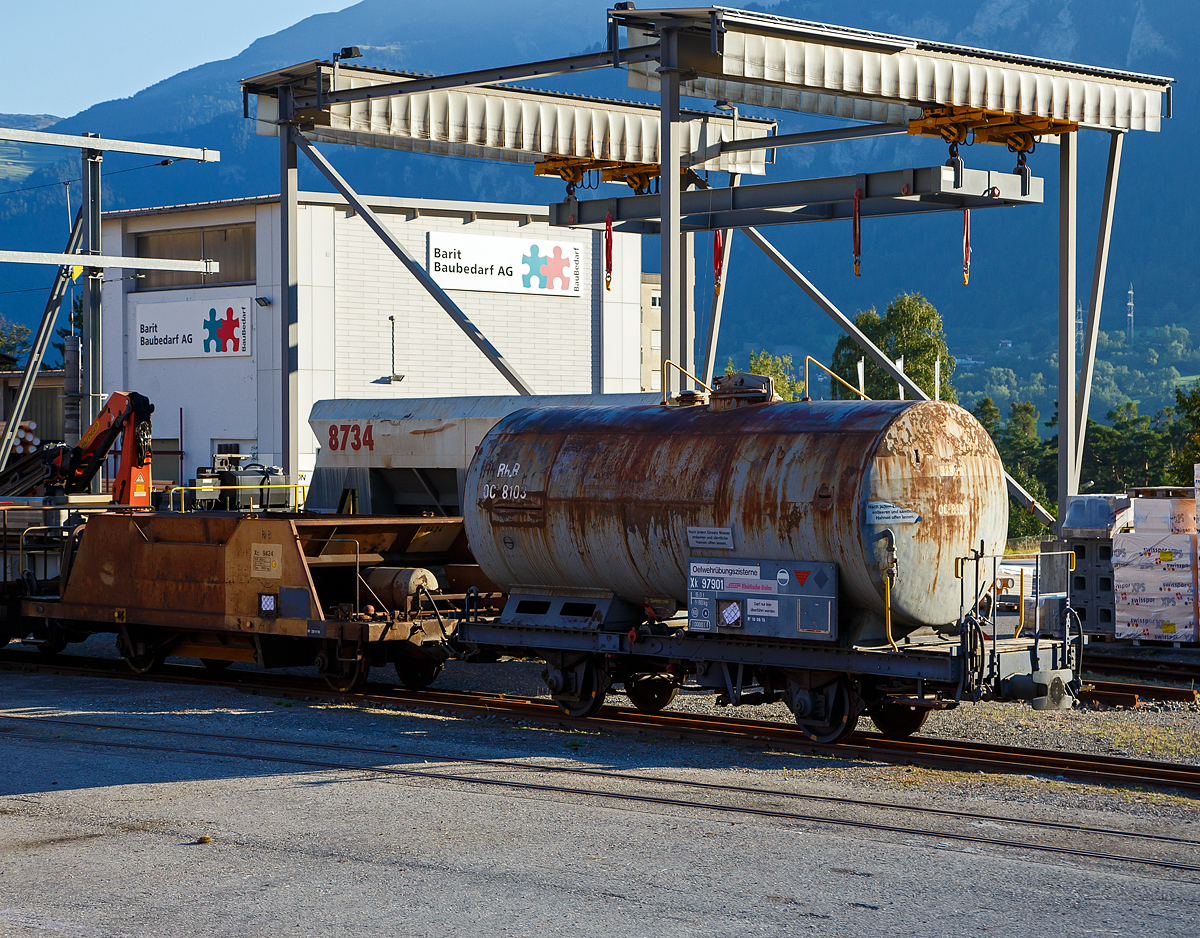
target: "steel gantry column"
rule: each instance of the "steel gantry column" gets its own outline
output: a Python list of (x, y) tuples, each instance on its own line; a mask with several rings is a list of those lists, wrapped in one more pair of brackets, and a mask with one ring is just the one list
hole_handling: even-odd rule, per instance
[(680, 70), (678, 66), (678, 36), (675, 30), (668, 29), (662, 31), (659, 73), (661, 77), (660, 112), (660, 169), (661, 217), (660, 243), (661, 297), (661, 387), (669, 394), (682, 389), (684, 377), (677, 370), (669, 372), (667, 361), (683, 364), (684, 330), (684, 311), (689, 305), (684, 299), (686, 265), (681, 261), (686, 242), (681, 238), (681, 127), (679, 122)]
[(1074, 463), (1072, 469), (1071, 491), (1076, 494), (1079, 490), (1097, 342), (1103, 297), (1124, 134), (1114, 130), (1111, 137), (1092, 282), (1088, 317), (1084, 339), (1076, 410)]
[[(716, 348), (719, 337), (724, 298), (727, 292), (723, 282), (721, 292), (715, 292), (709, 317), (703, 364), (703, 382), (711, 388), (714, 376)], [(722, 230), (722, 256), (721, 265), (723, 278), (727, 277), (734, 229)], [(730, 187), (739, 185), (739, 175), (730, 173)]]
[(299, 426), (298, 413), (298, 307), (299, 299), (298, 276), (298, 175), (296, 131), (293, 125), (292, 88), (281, 85), (279, 92), (280, 190), (280, 303), (279, 322), (280, 408), (281, 418), (280, 457), (284, 471), (293, 481), (297, 481)]
[[(83, 394), (81, 420), (84, 426), (91, 426), (99, 412), (102, 392), (102, 356), (101, 297), (103, 278), (103, 267), (86, 267), (87, 286), (84, 296), (82, 323), (82, 374)], [(101, 234), (101, 166), (104, 154), (99, 150), (84, 149), (82, 153), (82, 176), (84, 224), (83, 229), (83, 254), (102, 255)], [(91, 489), (93, 494), (100, 492), (101, 478), (98, 473), (92, 480)]]
[(1077, 134), (1069, 133), (1060, 135), (1059, 188), (1059, 329), (1058, 434), (1058, 516), (1055, 530), (1060, 532), (1070, 496), (1077, 494), (1076, 449), (1076, 395), (1075, 326), (1077, 253)]

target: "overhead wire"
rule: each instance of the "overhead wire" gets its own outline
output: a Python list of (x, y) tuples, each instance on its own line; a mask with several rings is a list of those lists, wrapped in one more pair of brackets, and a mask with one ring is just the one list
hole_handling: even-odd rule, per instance
[[(10, 190), (0, 191), (0, 196), (36, 190), (61, 185), (68, 186), (68, 204), (69, 202), (69, 183), (82, 182), (82, 177), (74, 177), (70, 179)], [(140, 170), (157, 166), (166, 166), (181, 161), (177, 159), (166, 159), (149, 164), (103, 173), (102, 178)]]

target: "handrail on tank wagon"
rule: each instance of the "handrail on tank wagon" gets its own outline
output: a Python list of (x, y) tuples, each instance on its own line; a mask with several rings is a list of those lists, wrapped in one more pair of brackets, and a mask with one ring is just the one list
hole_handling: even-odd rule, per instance
[[(1076, 556), (1073, 550), (1004, 554), (987, 554), (973, 549), (969, 555), (955, 558), (955, 577), (960, 580), (960, 618), (964, 621), (969, 617), (978, 625), (979, 621), (987, 622), (991, 628), (992, 653), (996, 656), (998, 640), (997, 615), (998, 603), (993, 595), (986, 617), (979, 608), (981, 591), (980, 566), (990, 560), (992, 564), (991, 586), (983, 591), (992, 591), (999, 578), (998, 565), (1001, 560), (1034, 559), (1033, 591), (1034, 643), (1035, 660), (1039, 652), (1042, 633), (1042, 619), (1039, 608), (1042, 590), (1041, 575), (1041, 563), (1044, 558), (1063, 557), (1067, 558), (1067, 573), (1064, 586), (1064, 606), (1063, 639), (1068, 662), (1076, 679), (1080, 677), (1082, 670), (1082, 650), (1084, 641), (1082, 623), (1071, 604), (1071, 572), (1075, 571)], [(965, 601), (965, 569), (968, 562), (973, 562), (975, 567), (975, 598), (968, 612)], [(1024, 594), (1023, 586), (1018, 605), (1018, 623), (1012, 638), (1018, 638), (1024, 626)], [(1073, 619), (1077, 632), (1076, 638), (1071, 638), (1071, 623)], [(969, 637), (964, 629), (963, 640), (965, 646)], [(969, 647), (964, 647), (964, 652), (969, 653)]]
[[(295, 490), (296, 497), (294, 502), (297, 506), (301, 503), (300, 494), (301, 489), (307, 491), (309, 485), (301, 483), (291, 484), (239, 485), (193, 486), (175, 486), (168, 491), (168, 511), (174, 511), (173, 498), (175, 492), (185, 492), (189, 491), (211, 493), (228, 490), (247, 490), (288, 489)], [(181, 501), (180, 512), (186, 512), (186, 500), (181, 494)]]
[(667, 366), (672, 366), (682, 373), (690, 378), (707, 391), (712, 394), (713, 389), (673, 360), (667, 359), (663, 364), (663, 380), (662, 384), (663, 404), (667, 404), (667, 388), (668, 384), (666, 378)]
[(805, 401), (810, 401), (811, 399), (809, 392), (809, 373), (808, 366), (810, 362), (816, 365), (848, 389), (859, 396), (863, 400), (872, 400), (862, 391), (854, 387), (834, 372), (812, 356), (806, 355), (804, 366), (804, 397), (800, 400)]

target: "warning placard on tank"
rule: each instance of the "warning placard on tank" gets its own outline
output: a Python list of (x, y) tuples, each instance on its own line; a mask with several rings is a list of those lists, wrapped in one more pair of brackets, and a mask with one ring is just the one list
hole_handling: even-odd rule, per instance
[(252, 545), (251, 564), (251, 576), (259, 578), (281, 579), (282, 575), (282, 552), (281, 545), (256, 543)]
[(723, 549), (730, 550), (734, 549), (732, 529), (727, 527), (694, 527), (688, 526), (687, 533), (689, 547), (696, 549)]
[(867, 524), (907, 524), (920, 522), (922, 518), (912, 509), (885, 502), (867, 502), (866, 520)]

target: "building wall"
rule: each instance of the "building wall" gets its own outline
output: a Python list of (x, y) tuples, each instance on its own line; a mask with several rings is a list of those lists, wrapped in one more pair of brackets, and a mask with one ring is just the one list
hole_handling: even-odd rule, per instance
[[(641, 264), (635, 237), (619, 235), (614, 247), (614, 293), (604, 290), (603, 271), (594, 261), (603, 257), (599, 234), (558, 229), (521, 219), (423, 213), (380, 212), (389, 229), (411, 255), (425, 263), (428, 231), (485, 236), (555, 240), (581, 245), (581, 293), (578, 298), (452, 290), (447, 293), (537, 394), (637, 391), (637, 375), (631, 345), (636, 339), (637, 300), (629, 295), (628, 282), (635, 282)], [(341, 210), (336, 213), (337, 275), (337, 397), (415, 397), (506, 394), (514, 389), (357, 215)], [(392, 363), (392, 324), (388, 317), (395, 316), (395, 372)], [(393, 373), (405, 375), (403, 382), (389, 383), (384, 379)]]
[(654, 273), (642, 273), (640, 280), (639, 304), (640, 308), (640, 333), (639, 337), (641, 350), (640, 371), (641, 391), (661, 391), (661, 329), (662, 317), (659, 302), (661, 295), (661, 275)]
[[(255, 222), (256, 282), (249, 285), (205, 286), (137, 292), (133, 281), (109, 272), (102, 299), (103, 390), (138, 390), (155, 403), (154, 432), (159, 439), (178, 439), (182, 407), (184, 482), (210, 461), (219, 441), (239, 441), (264, 464), (282, 463), (280, 278), (280, 212), (278, 202), (116, 215), (104, 221), (105, 252), (134, 255), (137, 232)], [(298, 440), (300, 482), (312, 471), (320, 444), (306, 421), (314, 401), (333, 398), (382, 398), (509, 394), (512, 387), (356, 214), (335, 196), (302, 194), (298, 214), (297, 386), (291, 414)], [(416, 202), (406, 209), (400, 200), (380, 200), (379, 214), (406, 249), (424, 265), (429, 231), (574, 242), (582, 247), (580, 298), (450, 290), (450, 296), (538, 394), (631, 392), (641, 390), (640, 244), (637, 235), (615, 235), (612, 290), (604, 289), (603, 233), (552, 228), (531, 213), (546, 210), (536, 206)], [(271, 305), (251, 307), (250, 357), (138, 360), (137, 331), (139, 305), (186, 301), (212, 302), (239, 297), (264, 297)], [(392, 373), (390, 316), (396, 316), (396, 372), (406, 377), (396, 384), (383, 380)]]

